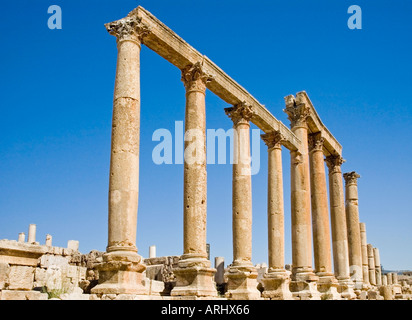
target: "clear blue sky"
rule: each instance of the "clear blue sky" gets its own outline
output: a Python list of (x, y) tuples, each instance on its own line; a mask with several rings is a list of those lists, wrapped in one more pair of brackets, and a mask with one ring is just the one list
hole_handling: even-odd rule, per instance
[[(359, 185), (360, 221), (366, 223), (368, 242), (380, 249), (382, 265), (387, 269), (412, 269), (412, 215), (410, 202), (412, 185), (410, 129), (412, 125), (412, 104), (409, 95), (412, 86), (411, 1), (345, 1), (261, 1), (196, 1), (184, 0), (100, 1), (17, 0), (4, 2), (1, 9), (2, 26), (0, 60), (0, 84), (2, 116), (0, 120), (0, 239), (17, 239), (18, 232), (27, 232), (29, 223), (37, 223), (37, 240), (44, 244), (46, 234), (52, 234), (54, 245), (65, 246), (70, 239), (80, 240), (80, 252), (86, 253), (93, 249), (104, 251), (107, 243), (107, 205), (112, 103), (117, 50), (114, 37), (107, 33), (103, 24), (123, 17), (138, 5), (145, 7), (196, 49), (206, 55), (265, 105), (276, 117), (287, 125), (283, 97), (303, 90), (307, 92), (324, 123), (343, 146), (344, 172), (356, 171), (360, 174)], [(161, 127), (174, 131), (174, 122), (184, 119), (184, 89), (178, 69), (144, 46), (141, 55), (141, 164), (137, 243), (141, 255), (147, 258), (149, 245), (156, 244), (158, 255), (181, 255), (183, 248), (183, 165), (154, 165), (151, 152), (158, 142), (151, 141), (153, 132)], [(208, 241), (211, 245), (211, 256), (224, 256), (227, 264), (232, 261), (231, 208), (231, 165), (208, 165)], [(267, 172), (266, 147), (261, 143), (261, 171), (253, 177), (253, 263), (267, 262)], [(227, 104), (208, 91), (207, 96), (207, 127), (228, 129), (232, 124), (223, 111)], [(291, 263), (290, 230), (289, 153), (284, 149), (286, 263)], [(349, 30), (347, 8), (354, 3), (362, 7), (363, 30)], [(49, 5), (59, 5), (62, 10), (62, 30), (50, 30), (47, 26)]]

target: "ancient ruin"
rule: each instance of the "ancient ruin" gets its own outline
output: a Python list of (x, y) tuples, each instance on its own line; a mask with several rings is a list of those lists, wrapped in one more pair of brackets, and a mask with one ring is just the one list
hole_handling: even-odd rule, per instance
[[(357, 181), (361, 176), (355, 172), (342, 173), (341, 166), (344, 162), (341, 145), (322, 122), (306, 92), (302, 91), (286, 97), (284, 111), (290, 121), (290, 129), (275, 117), (248, 92), (205, 56), (197, 51), (145, 9), (139, 6), (122, 19), (106, 24), (107, 31), (116, 38), (118, 52), (113, 104), (109, 193), (108, 243), (105, 252), (91, 252), (87, 255), (78, 253), (78, 242), (69, 241), (67, 248), (52, 247), (52, 235), (47, 235), (45, 245), (36, 242), (36, 225), (30, 225), (26, 243), (24, 233), (18, 234), (18, 240), (0, 240), (0, 300), (52, 298), (54, 290), (66, 289), (58, 299), (224, 299), (239, 300), (264, 299), (295, 300), (314, 299), (409, 299), (411, 295), (411, 281), (402, 280), (401, 286), (395, 273), (383, 274), (378, 249), (367, 243), (365, 224), (360, 222)], [(143, 44), (181, 70), (181, 79), (186, 90), (185, 130), (197, 129), (203, 133), (196, 162), (184, 164), (184, 232), (183, 236), (184, 250), (180, 256), (156, 257), (155, 247), (150, 249), (150, 257), (144, 260), (138, 252), (136, 242), (139, 185), (140, 74), (140, 53)], [(206, 182), (206, 144), (205, 93), (207, 88), (230, 106), (222, 111), (231, 121), (235, 133), (233, 175), (232, 219), (233, 223), (233, 259), (225, 269), (223, 257), (217, 257), (213, 268), (207, 254), (206, 233), (207, 197)], [(252, 264), (252, 202), (250, 166), (250, 126), (251, 122), (263, 131), (262, 138), (267, 146), (268, 158), (268, 197), (267, 202), (268, 266)], [(285, 266), (284, 205), (281, 155), (285, 148), (290, 154), (292, 266)], [(328, 169), (325, 173), (325, 161)]]

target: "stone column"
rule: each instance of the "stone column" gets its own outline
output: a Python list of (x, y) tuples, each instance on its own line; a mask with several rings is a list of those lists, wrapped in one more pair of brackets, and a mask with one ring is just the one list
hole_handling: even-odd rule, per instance
[(383, 286), (387, 286), (388, 284), (388, 278), (386, 274), (383, 274), (382, 277), (382, 284)]
[(366, 226), (364, 222), (359, 224), (360, 230), (361, 241), (362, 261), (362, 269), (363, 283), (365, 288), (366, 288), (371, 284), (369, 278), (369, 260), (367, 242), (366, 230)]
[(378, 286), (382, 285), (382, 281), (381, 266), (380, 260), (379, 249), (378, 248), (374, 248), (375, 267), (376, 271), (376, 283)]
[(232, 200), (233, 262), (228, 269), (226, 275), (228, 282), (228, 289), (225, 296), (229, 299), (256, 299), (260, 297), (260, 293), (257, 289), (257, 272), (252, 263), (252, 201), (250, 155), (250, 125), (249, 121), (253, 114), (251, 107), (243, 102), (233, 107), (225, 109), (226, 114), (233, 120), (234, 135), (233, 157)]
[(113, 105), (112, 131), (109, 185), (109, 215), (108, 244), (102, 262), (99, 266), (99, 284), (92, 289), (92, 293), (101, 294), (144, 294), (146, 290), (141, 283), (143, 272), (146, 268), (141, 262), (141, 256), (137, 254), (136, 239), (139, 181), (140, 100), (140, 53), (142, 40), (149, 32), (148, 27), (142, 24), (139, 18), (130, 15), (125, 18), (106, 24), (105, 27), (110, 34), (116, 36), (118, 53)]
[(314, 273), (312, 267), (312, 245), (311, 222), (311, 206), (310, 183), (308, 145), (308, 130), (307, 121), (310, 111), (309, 107), (306, 105), (302, 95), (298, 94), (295, 100), (292, 95), (285, 98), (286, 106), (284, 110), (291, 122), (291, 131), (298, 137), (301, 142), (301, 150), (291, 151), (291, 209), (292, 215), (291, 219), (292, 231), (292, 275), (291, 290), (298, 298), (315, 298), (317, 293), (316, 286), (316, 282), (318, 278)]
[(268, 271), (261, 280), (265, 289), (261, 295), (266, 298), (281, 300), (288, 300), (292, 298), (289, 288), (290, 280), (289, 275), (286, 271), (284, 265), (284, 207), (283, 188), (282, 165), (282, 155), (281, 144), (284, 139), (280, 132), (274, 131), (260, 136), (268, 147), (268, 263)]
[(329, 193), (330, 209), (333, 251), (334, 271), (335, 275), (339, 283), (338, 291), (340, 292), (343, 298), (354, 299), (356, 296), (353, 290), (353, 283), (350, 278), (349, 267), (349, 259), (346, 216), (345, 209), (345, 201), (341, 165), (346, 161), (339, 155), (332, 155), (325, 158), (328, 167), (329, 185)]
[(27, 242), (30, 244), (34, 244), (36, 241), (36, 224), (30, 224), (29, 227), (28, 233), (28, 237)]
[(362, 257), (361, 242), (359, 222), (358, 200), (357, 179), (361, 176), (355, 172), (351, 172), (349, 173), (344, 173), (344, 177), (346, 185), (346, 192), (345, 196), (346, 202), (346, 213), (348, 233), (349, 261), (350, 275), (355, 285), (355, 289), (362, 289), (362, 284), (363, 280), (362, 273)]
[(388, 285), (392, 285), (393, 283), (392, 273), (391, 272), (386, 274), (387, 276), (387, 283)]
[(157, 246), (153, 245), (149, 247), (149, 258), (155, 258), (156, 256), (156, 247)]
[(22, 232), (18, 234), (18, 242), (25, 242), (25, 234), (26, 233)]
[(217, 285), (222, 285), (224, 282), (224, 257), (215, 257), (215, 266), (216, 272), (215, 277), (215, 281)]
[(206, 151), (206, 123), (205, 100), (207, 82), (212, 80), (211, 76), (206, 73), (201, 63), (199, 62), (182, 69), (182, 78), (186, 91), (185, 126), (184, 182), (183, 216), (184, 226), (183, 247), (184, 251), (174, 272), (177, 280), (176, 285), (170, 294), (174, 296), (217, 296), (217, 292), (213, 281), (216, 270), (211, 267), (211, 262), (207, 259), (206, 244), (207, 194)]
[(323, 139), (320, 134), (313, 134), (309, 136), (309, 151), (310, 171), (311, 193), (312, 220), (314, 253), (315, 271), (319, 279), (317, 286), (319, 291), (324, 294), (332, 295), (334, 300), (340, 298), (336, 288), (338, 284), (332, 270), (332, 263), (330, 237), (330, 227), (327, 192), (325, 167), (323, 149)]
[(371, 244), (367, 244), (368, 263), (369, 271), (369, 279), (370, 285), (374, 286), (376, 285), (375, 268), (375, 263), (373, 247)]

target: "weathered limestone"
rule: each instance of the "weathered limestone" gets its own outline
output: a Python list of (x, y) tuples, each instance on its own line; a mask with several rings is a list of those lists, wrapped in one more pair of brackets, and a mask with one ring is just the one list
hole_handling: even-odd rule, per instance
[(233, 248), (233, 262), (227, 269), (226, 275), (228, 282), (226, 297), (229, 299), (259, 299), (260, 293), (257, 289), (257, 272), (252, 263), (252, 201), (250, 155), (250, 125), (249, 120), (252, 118), (253, 112), (250, 106), (244, 103), (242, 103), (233, 107), (225, 109), (226, 114), (230, 117), (233, 122), (234, 134), (233, 153), (234, 157), (233, 164), (232, 210)]
[(156, 247), (157, 246), (153, 245), (149, 247), (149, 258), (155, 258), (156, 256)]
[(341, 156), (328, 156), (326, 159), (326, 163), (328, 167), (330, 208), (332, 237), (333, 250), (334, 268), (335, 276), (339, 283), (338, 290), (341, 294), (343, 298), (350, 299), (354, 299), (356, 296), (353, 290), (353, 283), (350, 278), (349, 265), (348, 237), (347, 230), (343, 182), (341, 166), (345, 161)]
[(215, 264), (214, 264), (216, 271), (215, 277), (215, 281), (217, 285), (222, 285), (224, 282), (224, 257), (215, 257)]
[(308, 132), (307, 119), (309, 115), (309, 107), (302, 100), (301, 95), (297, 94), (295, 100), (292, 95), (285, 98), (286, 106), (284, 110), (291, 122), (291, 130), (298, 138), (302, 143), (301, 148), (297, 151), (291, 151), (291, 205), (292, 217), (291, 221), (292, 227), (292, 275), (291, 290), (298, 298), (315, 298), (317, 294), (316, 283), (318, 278), (314, 273), (312, 267), (312, 255), (311, 214), (310, 178), (309, 169), (308, 144)]
[[(216, 270), (212, 268), (206, 250), (207, 186), (206, 161), (206, 126), (205, 101), (206, 83), (213, 79), (204, 70), (200, 62), (199, 62), (188, 66), (182, 70), (182, 80), (185, 86), (186, 92), (185, 135), (184, 187), (184, 252), (178, 264), (178, 268), (174, 271), (177, 280), (175, 288), (170, 293), (174, 296), (217, 296), (217, 292), (213, 281)], [(194, 151), (189, 145), (195, 146)]]
[(379, 250), (378, 248), (374, 248), (374, 253), (376, 273), (376, 282), (377, 286), (383, 285), (382, 284), (382, 278), (381, 267)]
[(343, 173), (346, 185), (346, 192), (345, 196), (346, 202), (346, 213), (348, 233), (349, 262), (350, 275), (356, 289), (361, 290), (363, 282), (362, 271), (362, 259), (361, 240), (359, 222), (358, 200), (357, 179), (361, 176), (355, 172)]
[(23, 232), (19, 233), (18, 238), (18, 242), (23, 243), (25, 242), (25, 234), (26, 233)]
[(327, 192), (324, 158), (323, 149), (323, 139), (320, 134), (309, 135), (309, 154), (310, 166), (311, 196), (312, 218), (313, 236), (314, 252), (315, 270), (316, 274), (319, 278), (317, 285), (318, 290), (323, 294), (333, 297), (335, 299), (340, 298), (337, 289), (338, 284), (332, 270), (331, 246), (330, 241), (330, 228)]
[(371, 244), (367, 244), (368, 263), (369, 271), (369, 281), (372, 286), (374, 286), (376, 285), (375, 266), (375, 261), (373, 247)]
[(146, 268), (141, 262), (141, 256), (137, 254), (136, 238), (139, 179), (140, 101), (140, 53), (142, 40), (150, 31), (138, 18), (130, 16), (105, 25), (109, 33), (116, 36), (118, 53), (113, 105), (112, 132), (109, 190), (109, 219), (108, 242), (106, 253), (103, 258), (103, 262), (99, 266), (99, 285), (92, 289), (92, 293), (99, 294), (143, 294), (147, 292), (142, 283), (142, 273)]
[(365, 223), (359, 223), (361, 240), (362, 262), (362, 270), (363, 282), (364, 288), (369, 288), (370, 284), (371, 284), (369, 278), (369, 263), (368, 248), (366, 232), (366, 227)]
[(48, 234), (46, 236), (45, 245), (48, 246), (52, 246), (52, 236)]
[(28, 234), (28, 238), (27, 242), (30, 244), (34, 244), (36, 241), (36, 224), (30, 224), (29, 227)]
[(261, 297), (272, 299), (287, 300), (293, 298), (289, 289), (290, 280), (289, 276), (284, 267), (284, 207), (283, 188), (281, 143), (284, 137), (279, 131), (274, 131), (261, 136), (263, 140), (268, 147), (268, 259), (269, 265), (268, 271), (261, 280), (263, 284), (264, 290)]

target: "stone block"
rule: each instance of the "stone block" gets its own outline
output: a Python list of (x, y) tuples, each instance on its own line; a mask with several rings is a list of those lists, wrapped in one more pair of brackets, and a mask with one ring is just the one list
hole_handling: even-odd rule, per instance
[(5, 263), (0, 263), (0, 290), (4, 289), (8, 283), (8, 279), (10, 270), (10, 268), (9, 264)]
[(12, 266), (10, 267), (9, 278), (9, 284), (8, 289), (13, 290), (30, 290), (33, 288), (34, 276), (34, 272), (35, 268), (28, 266)]
[(58, 255), (43, 255), (40, 259), (40, 267), (44, 268), (48, 268), (51, 266), (68, 266), (69, 262), (69, 258), (60, 256)]
[(47, 293), (42, 293), (38, 291), (13, 290), (2, 290), (0, 300), (45, 300), (49, 299)]

